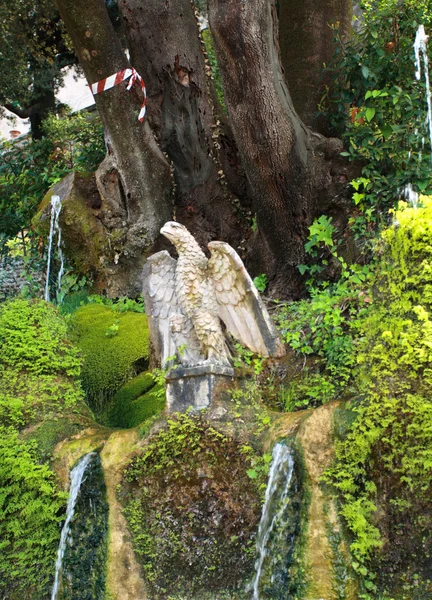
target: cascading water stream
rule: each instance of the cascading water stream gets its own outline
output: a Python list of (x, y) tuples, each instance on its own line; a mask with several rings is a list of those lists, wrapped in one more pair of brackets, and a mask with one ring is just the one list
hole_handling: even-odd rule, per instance
[(52, 591), (51, 600), (56, 600), (59, 588), (63, 559), (70, 531), (70, 527), (74, 514), (76, 504), (81, 486), (84, 480), (85, 471), (97, 453), (91, 452), (83, 457), (70, 472), (70, 493), (67, 505), (66, 515), (66, 519), (62, 529), (60, 541), (57, 555), (55, 577)]
[(428, 37), (425, 32), (424, 26), (420, 25), (418, 28), (414, 44), (415, 62), (415, 70), (416, 68), (415, 77), (419, 82), (421, 78), (421, 57), (423, 60), (424, 73), (426, 90), (427, 112), (427, 120), (430, 140), (431, 154), (431, 162), (432, 160), (432, 103), (430, 86), (429, 69), (427, 47)]
[(294, 467), (294, 462), (291, 449), (282, 444), (277, 443), (273, 449), (272, 460), (262, 513), (257, 536), (257, 548), (258, 558), (255, 564), (256, 575), (253, 584), (253, 600), (260, 600), (259, 586), (263, 571), (264, 562), (270, 551), (270, 538), (276, 526), (281, 527), (283, 532), (284, 518), (287, 506), (290, 500), (289, 494)]
[(50, 301), (49, 282), (52, 258), (53, 240), (56, 233), (57, 235), (57, 243), (58, 255), (60, 262), (60, 268), (57, 279), (57, 291), (60, 291), (61, 285), (61, 280), (64, 273), (64, 258), (61, 244), (62, 234), (59, 219), (62, 206), (61, 201), (59, 196), (53, 195), (51, 199), (51, 213), (50, 228), (48, 242), (48, 251), (45, 288), (44, 298), (46, 301)]
[[(425, 32), (424, 25), (419, 25), (413, 46), (414, 50), (415, 77), (417, 81), (421, 81), (422, 69), (422, 59), (425, 82), (427, 109), (427, 128), (429, 133), (430, 145), (430, 159), (432, 163), (432, 101), (430, 85), (429, 68), (429, 64), (427, 50), (428, 37)], [(412, 184), (408, 183), (403, 190), (403, 194), (408, 203), (416, 209), (418, 205), (419, 193), (414, 190)], [(419, 152), (418, 159), (421, 164), (425, 140), (422, 136), (422, 151)], [(408, 159), (411, 159), (411, 150), (408, 154)], [(416, 129), (414, 134), (418, 135), (418, 129)]]

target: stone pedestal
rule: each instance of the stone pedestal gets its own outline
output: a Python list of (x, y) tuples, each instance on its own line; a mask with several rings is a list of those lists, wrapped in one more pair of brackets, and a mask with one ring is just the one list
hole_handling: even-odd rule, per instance
[(234, 369), (220, 365), (210, 364), (191, 367), (182, 367), (171, 371), (166, 375), (167, 385), (167, 400), (168, 412), (184, 412), (190, 407), (196, 410), (207, 408), (211, 403), (214, 396), (218, 389), (224, 388), (226, 384), (231, 382), (234, 376)]

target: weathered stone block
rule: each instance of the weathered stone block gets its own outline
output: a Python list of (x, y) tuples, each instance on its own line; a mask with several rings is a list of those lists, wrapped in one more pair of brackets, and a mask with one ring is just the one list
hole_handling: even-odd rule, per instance
[(230, 384), (234, 377), (234, 369), (228, 367), (214, 364), (182, 368), (178, 368), (171, 371), (166, 375), (167, 385), (167, 406), (169, 412), (184, 412), (190, 407), (196, 410), (207, 408), (211, 403), (216, 394), (223, 390), (228, 382)]

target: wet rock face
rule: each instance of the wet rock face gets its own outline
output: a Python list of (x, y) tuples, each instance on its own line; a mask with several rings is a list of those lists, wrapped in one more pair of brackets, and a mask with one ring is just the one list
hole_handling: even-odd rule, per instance
[(71, 534), (64, 554), (62, 578), (58, 600), (104, 600), (105, 593), (108, 523), (108, 506), (103, 472), (99, 454), (92, 461), (86, 471), (75, 508), (75, 513), (71, 526)]
[(261, 500), (258, 487), (246, 474), (250, 464), (241, 450), (241, 444), (216, 431), (200, 416), (181, 415), (152, 439), (132, 461), (126, 471), (122, 486), (121, 496), (134, 541), (134, 546), (145, 572), (152, 600), (178, 597), (183, 599), (206, 598), (242, 598), (246, 582), (253, 572), (255, 557), (255, 537), (261, 512)]

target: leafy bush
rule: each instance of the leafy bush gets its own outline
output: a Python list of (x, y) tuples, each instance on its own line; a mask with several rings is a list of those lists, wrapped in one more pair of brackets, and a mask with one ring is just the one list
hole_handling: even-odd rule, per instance
[(93, 172), (104, 157), (103, 130), (99, 118), (89, 120), (81, 114), (58, 119), (53, 116), (46, 121), (44, 126), (45, 136), (40, 140), (33, 140), (3, 143), (1, 149), (0, 176), (0, 234), (4, 240), (13, 238), (24, 229), (28, 228), (39, 204), (50, 187), (59, 181), (71, 171)]
[(147, 578), (154, 599), (170, 597), (193, 598), (224, 597), (224, 592), (231, 590), (230, 598), (236, 598), (253, 569), (254, 554), (251, 550), (260, 514), (260, 495), (256, 480), (249, 477), (247, 471), (251, 466), (249, 452), (244, 453), (240, 444), (216, 430), (200, 415), (179, 414), (168, 421), (166, 428), (154, 435), (131, 462), (125, 472), (121, 493), (135, 548)]
[(3, 304), (0, 310), (0, 425), (22, 426), (42, 417), (47, 418), (65, 410), (83, 412), (83, 392), (75, 380), (80, 374), (80, 361), (77, 350), (68, 339), (66, 324), (56, 308), (49, 304), (39, 300), (16, 299)]
[(165, 403), (165, 388), (163, 384), (156, 384), (153, 375), (148, 372), (144, 372), (127, 382), (115, 395), (113, 401), (113, 407), (110, 414), (109, 421), (112, 426), (129, 428), (137, 426), (145, 420), (159, 413), (164, 409)]
[(17, 432), (0, 426), (0, 596), (14, 600), (44, 600), (50, 595), (56, 554), (59, 538), (59, 522), (64, 509), (66, 495), (57, 491), (54, 481), (54, 475), (46, 466), (38, 464), (34, 443), (25, 443), (19, 440)]
[[(320, 254), (329, 257), (316, 264), (298, 266), (302, 274), (309, 272), (310, 277), (307, 283), (310, 298), (281, 305), (277, 313), (278, 326), (286, 343), (300, 356), (313, 358), (313, 368), (306, 368), (301, 379), (292, 381), (281, 391), (284, 408), (288, 410), (323, 403), (342, 393), (352, 381), (352, 374), (355, 363), (355, 341), (359, 325), (367, 310), (370, 300), (367, 291), (372, 268), (367, 265), (347, 264), (343, 257), (338, 254), (336, 245), (333, 239), (335, 231), (330, 218), (323, 216), (311, 225), (309, 239), (305, 247), (308, 254), (315, 258)], [(330, 260), (340, 272), (336, 282), (318, 281), (318, 277)]]
[(81, 307), (71, 315), (71, 325), (75, 335), (77, 344), (81, 350), (84, 361), (82, 371), (82, 383), (90, 406), (99, 413), (107, 410), (114, 396), (124, 383), (138, 371), (144, 370), (148, 360), (149, 344), (147, 318), (144, 314), (131, 311), (120, 312), (102, 304), (91, 303)]
[(430, 0), (369, 0), (362, 3), (364, 9), (360, 31), (352, 37), (347, 44), (338, 48), (331, 71), (335, 84), (331, 96), (325, 98), (326, 114), (331, 117), (338, 135), (343, 133), (348, 149), (344, 154), (351, 160), (361, 160), (364, 166), (361, 177), (353, 182), (355, 192), (353, 197), (358, 213), (352, 218), (351, 225), (355, 233), (365, 235), (370, 225), (374, 227), (387, 217), (388, 211), (402, 195), (403, 188), (410, 183), (418, 193), (432, 189), (429, 159), (422, 160), (422, 154), (428, 155), (430, 151), (430, 141), (426, 121), (426, 93), (424, 81), (417, 81), (415, 77), (413, 44), (419, 23), (427, 27), (432, 26), (432, 13)]
[[(357, 416), (345, 439), (336, 443), (336, 462), (326, 475), (339, 492), (342, 502), (341, 512), (354, 536), (351, 549), (356, 561), (354, 565), (362, 576), (365, 589), (376, 593), (372, 564), (380, 566), (380, 585), (392, 588), (401, 580), (418, 586), (419, 572), (427, 577), (432, 549), (432, 520), (430, 512), (430, 497), (432, 486), (432, 406), (431, 399), (432, 375), (432, 198), (422, 198), (423, 207), (416, 209), (403, 207), (395, 213), (395, 224), (383, 233), (383, 250), (374, 285), (374, 300), (369, 314), (360, 328), (361, 341), (357, 360), (360, 367), (358, 381), (364, 400), (356, 406)], [(431, 593), (430, 583), (426, 582), (427, 596)]]

